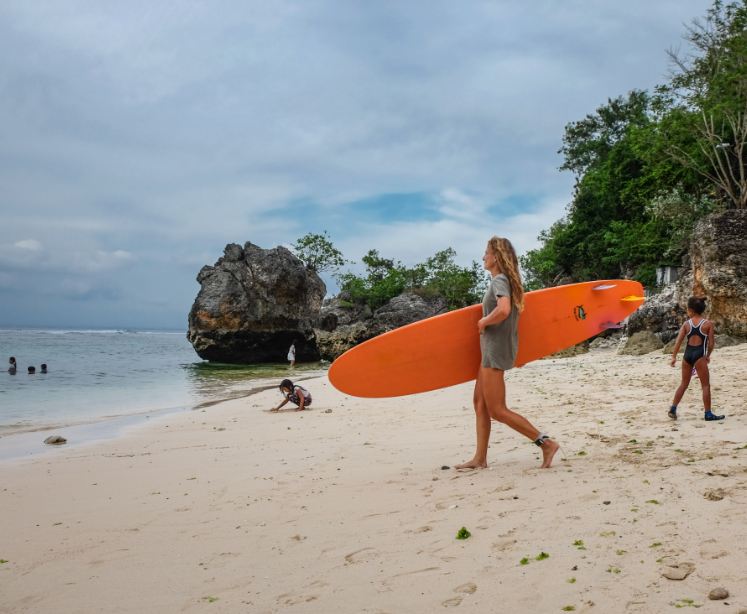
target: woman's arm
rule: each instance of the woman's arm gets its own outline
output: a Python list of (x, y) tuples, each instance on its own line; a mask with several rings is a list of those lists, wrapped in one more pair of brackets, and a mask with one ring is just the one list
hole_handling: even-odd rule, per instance
[(509, 296), (499, 296), (497, 299), (497, 303), (496, 308), (487, 315), (478, 321), (478, 329), (480, 334), (482, 334), (487, 326), (498, 324), (507, 318), (511, 312), (511, 304)]

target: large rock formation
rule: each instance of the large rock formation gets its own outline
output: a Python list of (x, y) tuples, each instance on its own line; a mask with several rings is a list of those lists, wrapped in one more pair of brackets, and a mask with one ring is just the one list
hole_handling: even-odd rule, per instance
[(645, 330), (634, 333), (630, 336), (624, 346), (619, 349), (619, 354), (636, 355), (643, 355), (657, 350), (662, 348), (663, 344), (660, 337), (651, 331)]
[(718, 332), (740, 337), (747, 337), (747, 210), (730, 210), (725, 212), (707, 216), (697, 223), (694, 231), (690, 253), (691, 265), (691, 275), (685, 277), (682, 283), (690, 285), (689, 294), (706, 297), (708, 310), (707, 315), (714, 323)]
[(288, 250), (282, 247), (266, 250), (247, 242), (243, 247), (237, 244), (227, 244), (223, 256), (212, 266), (203, 267), (196, 278), (201, 288), (190, 312), (188, 338), (200, 357), (212, 361), (236, 363), (285, 362), (289, 345), (296, 340), (297, 361), (310, 361), (319, 359), (314, 330), (326, 289), (324, 282)]
[(630, 316), (628, 327), (629, 336), (644, 330), (652, 331), (666, 344), (676, 337), (680, 326), (686, 318), (686, 306), (689, 296), (698, 296), (706, 298), (707, 307), (706, 316), (714, 322), (718, 333), (730, 335), (737, 341), (747, 337), (747, 210), (730, 210), (722, 213), (707, 215), (696, 224), (692, 236), (687, 271), (677, 283), (668, 287), (661, 293), (650, 297), (640, 309)]
[(344, 295), (325, 302), (319, 320), (319, 328), (316, 332), (318, 346), (322, 358), (332, 360), (352, 347), (375, 336), (413, 322), (446, 312), (448, 308), (445, 299), (439, 296), (425, 297), (410, 292), (406, 292), (392, 299), (373, 313), (367, 307), (353, 304)]
[(687, 301), (687, 296), (682, 299), (679, 286), (669, 285), (661, 293), (648, 297), (644, 304), (628, 317), (627, 330), (630, 339), (638, 332), (649, 331), (657, 334), (664, 344), (677, 336), (680, 327), (686, 316), (686, 311), (684, 307)]

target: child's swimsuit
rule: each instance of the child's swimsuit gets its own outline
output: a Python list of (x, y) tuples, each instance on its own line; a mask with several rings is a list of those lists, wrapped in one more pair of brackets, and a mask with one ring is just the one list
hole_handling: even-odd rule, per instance
[[(707, 348), (707, 335), (701, 332), (701, 326), (708, 320), (703, 319), (696, 327), (691, 320), (687, 320), (690, 326), (690, 330), (687, 335), (688, 344), (685, 349), (683, 360), (693, 365), (701, 358), (706, 356)], [(701, 337), (701, 343), (698, 345), (690, 345), (689, 340), (694, 335)]]
[(309, 407), (312, 401), (311, 394), (304, 388), (300, 386), (296, 385), (293, 390), (290, 394), (286, 395), (286, 398), (295, 404), (300, 406), (300, 398), (299, 391), (303, 396), (305, 400), (304, 406)]

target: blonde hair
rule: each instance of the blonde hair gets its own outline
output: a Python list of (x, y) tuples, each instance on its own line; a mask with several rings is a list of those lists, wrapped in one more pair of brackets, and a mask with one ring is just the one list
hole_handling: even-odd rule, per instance
[(513, 246), (508, 239), (496, 236), (493, 236), (488, 242), (488, 246), (490, 250), (495, 257), (501, 272), (508, 278), (511, 292), (511, 301), (521, 313), (524, 307), (524, 291), (520, 276), (517, 256)]

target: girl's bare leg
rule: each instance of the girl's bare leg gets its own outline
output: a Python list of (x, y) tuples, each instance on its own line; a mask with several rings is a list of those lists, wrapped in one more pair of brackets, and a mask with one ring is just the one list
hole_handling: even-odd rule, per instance
[[(490, 416), (494, 419), (505, 424), (533, 441), (540, 437), (540, 431), (521, 415), (512, 411), (506, 406), (505, 391), (504, 370), (481, 367), (481, 386)], [(541, 447), (543, 455), (542, 468), (549, 468), (555, 454), (559, 448), (558, 443), (548, 438)]]
[(682, 360), (681, 367), (682, 376), (681, 383), (675, 393), (672, 403), (673, 406), (678, 406), (683, 396), (689, 385), (692, 375), (692, 371), (693, 365), (686, 361)]
[(708, 363), (704, 358), (698, 359), (694, 365), (702, 387), (702, 393), (704, 409), (707, 411), (711, 409), (711, 401), (710, 378), (709, 374)]
[(469, 461), (455, 466), (456, 469), (475, 468), (487, 468), (487, 453), (489, 438), (491, 430), (491, 419), (482, 392), (479, 371), (473, 394), (473, 404), (475, 412), (476, 424), (476, 450), (473, 458)]

